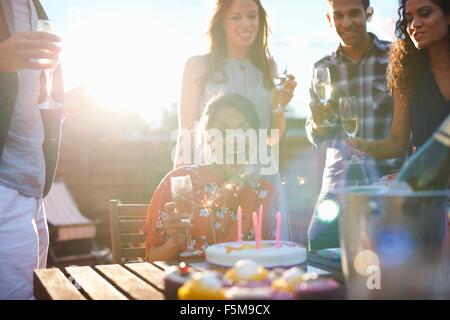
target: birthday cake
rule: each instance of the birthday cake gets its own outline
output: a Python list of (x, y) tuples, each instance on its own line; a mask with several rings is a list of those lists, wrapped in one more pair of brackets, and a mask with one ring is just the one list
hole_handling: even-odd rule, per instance
[(244, 259), (253, 261), (257, 264), (267, 268), (284, 267), (288, 267), (298, 265), (305, 262), (307, 253), (305, 248), (296, 243), (281, 241), (279, 247), (276, 246), (276, 241), (261, 241), (260, 248), (257, 250), (255, 241), (249, 241), (245, 242), (235, 242), (223, 243), (210, 246), (205, 250), (206, 259), (208, 262), (214, 265), (226, 267), (232, 267), (239, 261)]

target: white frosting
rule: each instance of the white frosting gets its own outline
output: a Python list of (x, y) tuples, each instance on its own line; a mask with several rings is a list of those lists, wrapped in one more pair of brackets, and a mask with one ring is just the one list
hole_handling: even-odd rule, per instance
[(290, 242), (282, 242), (280, 248), (275, 248), (275, 241), (262, 241), (262, 245), (260, 249), (255, 248), (255, 241), (239, 243), (236, 242), (219, 244), (208, 247), (205, 252), (206, 256), (206, 260), (210, 263), (221, 266), (232, 267), (240, 260), (252, 260), (256, 265), (260, 265), (267, 268), (280, 267), (288, 267), (298, 265), (305, 262), (307, 253), (305, 248), (297, 244)]
[(282, 278), (288, 282), (289, 283), (293, 283), (298, 281), (303, 277), (304, 273), (300, 268), (296, 267), (295, 267), (288, 270), (283, 273)]
[(197, 273), (192, 276), (192, 280), (200, 284), (204, 287), (209, 289), (212, 291), (218, 291), (222, 289), (222, 283), (219, 279), (216, 273), (210, 272), (200, 272), (202, 273)]
[(235, 273), (238, 280), (247, 280), (251, 279), (251, 277), (258, 274), (258, 265), (252, 260), (239, 260), (235, 265)]

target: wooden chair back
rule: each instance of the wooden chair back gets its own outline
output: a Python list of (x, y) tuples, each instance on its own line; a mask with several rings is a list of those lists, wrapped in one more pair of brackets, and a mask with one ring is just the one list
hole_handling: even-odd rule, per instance
[(113, 264), (123, 264), (125, 258), (127, 263), (134, 260), (141, 261), (146, 258), (145, 243), (145, 236), (142, 231), (146, 219), (148, 204), (122, 204), (120, 200), (110, 200), (109, 204), (111, 236), (112, 254)]

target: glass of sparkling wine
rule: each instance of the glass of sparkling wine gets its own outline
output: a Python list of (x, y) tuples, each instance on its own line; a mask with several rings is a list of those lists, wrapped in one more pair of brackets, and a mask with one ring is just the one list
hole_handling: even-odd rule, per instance
[[(57, 103), (51, 98), (51, 94), (53, 85), (53, 81), (54, 69), (47, 69), (43, 71), (45, 75), (46, 79), (46, 100), (38, 106), (41, 109), (49, 109), (58, 108), (62, 106)], [(55, 33), (53, 29), (50, 20), (37, 20), (37, 32)], [(43, 64), (50, 64), (55, 61), (47, 59), (39, 59), (39, 62)], [(57, 63), (59, 61), (56, 61), (56, 65)]]
[[(360, 125), (360, 121), (359, 112), (357, 105), (357, 98), (353, 96), (351, 97), (346, 97), (340, 98), (339, 103), (339, 109), (342, 126), (347, 135), (351, 139), (355, 139), (359, 130)], [(356, 155), (352, 155), (351, 163), (360, 163), (361, 161)]]
[[(175, 204), (175, 212), (178, 214), (183, 214), (183, 218), (180, 219), (181, 222), (185, 224), (192, 224), (192, 218), (195, 208), (195, 197), (191, 180), (189, 175), (186, 176), (171, 177), (171, 192), (173, 201)], [(187, 250), (180, 253), (180, 257), (184, 258), (197, 256), (202, 255), (202, 251), (196, 250), (194, 249), (194, 245), (192, 240), (192, 236), (190, 231), (186, 229), (187, 246)]]
[(287, 63), (281, 59), (277, 59), (275, 63), (276, 63), (275, 67), (275, 75), (273, 80), (276, 89), (280, 94), (278, 97), (278, 103), (277, 110), (280, 111), (284, 111), (284, 109), (282, 105), (282, 101), (281, 94), (284, 90), (284, 86), (288, 78), (288, 70)]
[[(314, 69), (313, 74), (313, 86), (314, 92), (322, 105), (325, 106), (327, 105), (331, 97), (332, 91), (331, 76), (330, 71), (328, 67), (319, 67)], [(328, 119), (324, 119), (320, 125), (322, 127), (330, 127), (334, 126), (332, 122)]]

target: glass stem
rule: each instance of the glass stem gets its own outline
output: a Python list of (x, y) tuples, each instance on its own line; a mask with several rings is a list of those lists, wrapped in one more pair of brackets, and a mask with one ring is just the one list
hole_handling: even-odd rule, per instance
[[(192, 235), (190, 229), (187, 229), (186, 231), (187, 247), (188, 251), (194, 251), (194, 247), (192, 241)], [(192, 218), (193, 212), (191, 212), (191, 220)]]
[[(361, 162), (357, 155), (353, 154), (351, 156), (350, 163), (353, 164), (359, 164)], [(350, 137), (351, 140), (355, 140), (357, 138), (353, 136)]]
[(192, 237), (191, 232), (188, 230), (186, 230), (187, 246), (188, 251), (193, 251), (194, 247), (193, 248)]
[(282, 97), (281, 92), (283, 91), (279, 90), (278, 101), (278, 109), (281, 110), (283, 109), (282, 102)]
[[(322, 124), (323, 127), (329, 127), (331, 126), (331, 122), (330, 120), (326, 118), (327, 119), (323, 119)], [(328, 102), (329, 101), (323, 101), (322, 103), (322, 101), (320, 102), (324, 105), (322, 106), (327, 106)]]
[(53, 86), (53, 82), (54, 70), (50, 69), (46, 69), (48, 70), (44, 70), (45, 78), (46, 76), (46, 84), (47, 98), (48, 100), (51, 96)]

